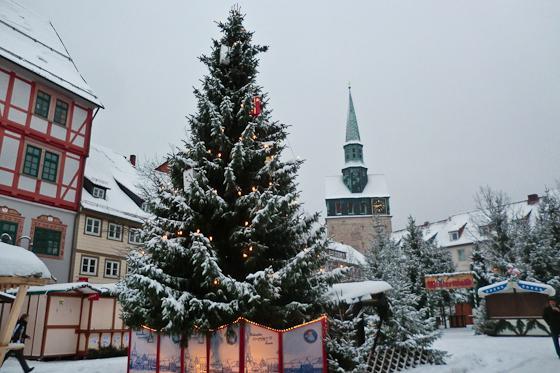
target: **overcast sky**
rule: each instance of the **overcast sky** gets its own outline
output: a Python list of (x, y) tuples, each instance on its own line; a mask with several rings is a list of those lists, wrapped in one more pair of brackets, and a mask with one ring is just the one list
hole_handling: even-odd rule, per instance
[[(239, 1), (246, 15), (247, 28), (255, 31), (256, 42), (270, 45), (270, 51), (262, 56), (259, 81), (270, 94), (273, 118), (292, 125), (289, 141), (295, 155), (306, 159), (299, 178), (307, 211), (324, 210), (324, 176), (338, 174), (343, 164), (343, 144), (347, 106), (347, 84), (350, 80), (369, 172), (386, 173), (390, 189), (394, 228), (401, 228), (410, 214), (420, 222), (436, 220), (474, 208), (473, 195), (482, 184), (505, 191), (515, 200), (543, 191), (560, 177), (560, 1), (473, 1), (260, 1)], [(126, 154), (137, 154), (140, 160), (164, 155), (185, 136), (185, 115), (193, 113), (195, 105), (192, 88), (206, 71), (196, 57), (209, 50), (211, 38), (218, 36), (214, 20), (224, 19), (233, 1), (75, 1), (70, 0), (24, 1), (25, 6), (50, 17), (84, 76), (106, 107), (94, 121), (93, 141)]]

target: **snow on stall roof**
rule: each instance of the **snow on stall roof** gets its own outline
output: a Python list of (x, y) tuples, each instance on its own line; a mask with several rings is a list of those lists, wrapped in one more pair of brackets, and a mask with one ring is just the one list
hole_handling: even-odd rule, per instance
[(334, 241), (329, 245), (329, 249), (345, 253), (345, 259), (330, 255), (334, 258), (334, 259), (356, 265), (366, 265), (366, 259), (364, 255), (360, 252), (351, 246), (338, 242)]
[(343, 182), (343, 178), (341, 175), (333, 176), (329, 176), (325, 178), (325, 199), (351, 198), (374, 197), (388, 197), (389, 195), (385, 175), (381, 174), (368, 174), (368, 181), (362, 193), (351, 193)]
[(0, 277), (26, 277), (40, 279), (52, 279), (51, 274), (47, 267), (33, 252), (29, 251), (22, 247), (0, 242)]
[[(445, 219), (426, 224), (420, 225), (425, 240), (433, 238), (435, 244), (441, 247), (448, 247), (472, 244), (483, 239), (479, 230), (479, 225), (484, 225), (486, 220), (480, 210), (474, 210), (468, 212), (456, 214)], [(528, 204), (526, 200), (515, 202), (508, 205), (507, 210), (508, 216), (513, 219), (528, 217), (535, 218), (538, 213), (539, 204)], [(401, 241), (407, 234), (407, 229), (401, 229), (393, 232), (391, 238), (397, 242)], [(450, 232), (454, 231), (459, 231), (460, 235), (458, 240), (451, 240)]]
[(483, 298), (489, 295), (500, 293), (507, 293), (520, 292), (531, 292), (545, 294), (550, 296), (554, 296), (556, 292), (552, 286), (542, 283), (519, 280), (520, 281), (509, 281), (506, 280), (499, 282), (482, 287), (478, 289), (478, 295)]
[(102, 108), (101, 102), (88, 85), (78, 70), (51, 22), (30, 10), (25, 8), (13, 0), (0, 0), (0, 56), (5, 58), (89, 101)]
[[(85, 294), (90, 294), (99, 293), (104, 294), (113, 292), (116, 284), (94, 284), (86, 282), (74, 282), (72, 283), (58, 283), (41, 286), (31, 286), (28, 290), (27, 294), (44, 294), (56, 292), (59, 293), (73, 292), (77, 292)], [(17, 293), (17, 289), (9, 289), (8, 292), (13, 294)]]
[(349, 303), (353, 303), (362, 300), (362, 301), (372, 299), (371, 295), (385, 292), (392, 289), (391, 285), (384, 281), (370, 281), (352, 282), (334, 284), (328, 291), (328, 296), (334, 301)]
[(124, 156), (119, 154), (108, 148), (95, 144), (91, 144), (90, 155), (86, 162), (84, 176), (95, 184), (108, 188), (105, 199), (96, 198), (84, 189), (82, 193), (82, 206), (87, 209), (134, 221), (141, 222), (147, 215), (122, 189), (117, 182), (124, 186), (136, 195), (140, 196), (141, 192), (138, 187), (142, 181), (140, 173)]

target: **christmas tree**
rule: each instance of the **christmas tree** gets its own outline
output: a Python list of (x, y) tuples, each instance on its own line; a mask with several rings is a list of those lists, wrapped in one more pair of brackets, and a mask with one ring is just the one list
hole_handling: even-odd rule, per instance
[(210, 71), (202, 78), (200, 89), (193, 90), (198, 104), (195, 114), (189, 117), (190, 136), (169, 159), (170, 175), (169, 180), (160, 179), (146, 204), (153, 217), (144, 224), (142, 235), (145, 245), (129, 255), (129, 273), (118, 287), (124, 322), (133, 327), (145, 324), (167, 333), (187, 336), (196, 328), (203, 331), (231, 322), (240, 316), (280, 329), (319, 316), (323, 297), (331, 276), (320, 270), (326, 258), (324, 250), (326, 243), (323, 228), (318, 225), (318, 215), (308, 216), (302, 211), (295, 177), (301, 164), (299, 160), (284, 161), (281, 156), (287, 134), (287, 125), (272, 120), (267, 96), (257, 82), (259, 57), (268, 47), (252, 43), (253, 34), (243, 27), (244, 16), (238, 8), (232, 8), (226, 22), (218, 23), (222, 38), (212, 41), (210, 53), (199, 58)]

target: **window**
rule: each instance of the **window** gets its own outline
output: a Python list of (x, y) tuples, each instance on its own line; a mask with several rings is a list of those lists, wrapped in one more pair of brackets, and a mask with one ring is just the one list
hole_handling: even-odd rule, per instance
[(39, 90), (37, 94), (35, 105), (35, 113), (36, 115), (46, 119), (48, 118), (49, 111), (51, 99), (50, 95), (44, 92)]
[(0, 221), (0, 241), (5, 243), (14, 244), (16, 243), (16, 235), (18, 227), (18, 224), (14, 222), (6, 221)]
[(37, 227), (35, 230), (33, 240), (33, 252), (40, 254), (55, 256), (59, 256), (60, 252), (61, 237), (61, 233), (60, 231)]
[(451, 241), (455, 241), (459, 239), (459, 232), (457, 231), (451, 231), (453, 232), (449, 232), (449, 237)]
[(42, 179), (46, 181), (55, 182), (57, 173), (58, 163), (59, 158), (58, 154), (47, 151), (45, 151), (41, 180)]
[(128, 239), (129, 243), (135, 244), (139, 244), (141, 243), (140, 232), (138, 229), (131, 228), (129, 231)]
[(92, 195), (96, 198), (106, 199), (105, 198), (106, 192), (104, 188), (93, 186), (92, 193)]
[(24, 161), (23, 174), (35, 177), (39, 176), (38, 175), (40, 162), (42, 150), (39, 148), (32, 145), (27, 145), (25, 158)]
[(111, 260), (106, 260), (105, 263), (105, 276), (108, 277), (119, 277), (120, 267), (120, 263), (119, 261)]
[(69, 105), (65, 102), (61, 100), (57, 99), (56, 102), (55, 111), (54, 115), (53, 122), (59, 124), (63, 126), (66, 126), (67, 117), (68, 111), (68, 107)]
[(82, 256), (81, 265), (81, 269), (80, 273), (82, 274), (89, 275), (97, 275), (97, 269), (98, 259), (94, 257)]
[(460, 261), (464, 261), (466, 260), (465, 249), (458, 249), (458, 260)]
[(101, 220), (99, 219), (94, 218), (90, 217), (86, 217), (86, 220), (85, 233), (90, 235), (101, 236)]
[(121, 241), (122, 239), (122, 226), (114, 223), (109, 223), (108, 228), (108, 239), (117, 240)]
[(337, 215), (341, 215), (342, 213), (342, 209), (341, 202), (337, 201), (336, 203), (335, 201), (335, 214)]

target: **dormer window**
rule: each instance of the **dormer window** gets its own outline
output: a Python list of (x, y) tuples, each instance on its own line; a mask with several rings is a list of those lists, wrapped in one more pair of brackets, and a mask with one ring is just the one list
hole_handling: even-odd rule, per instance
[(459, 236), (459, 231), (452, 231), (448, 233), (450, 234), (449, 235), (450, 241), (455, 241), (459, 239), (460, 235)]
[(106, 190), (103, 188), (95, 186), (93, 186), (92, 193), (92, 195), (96, 198), (105, 199), (106, 197)]

